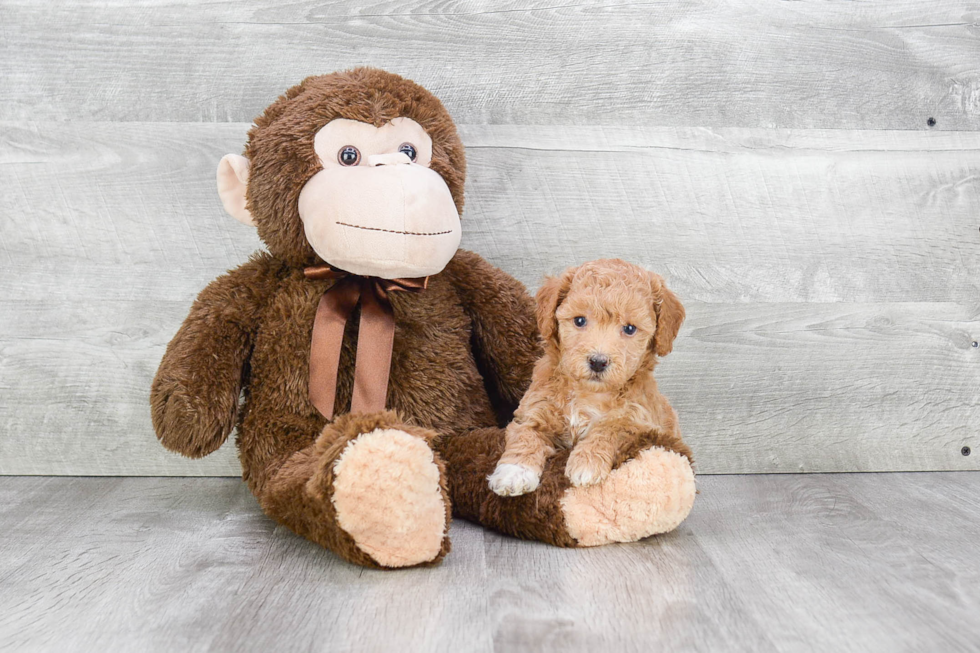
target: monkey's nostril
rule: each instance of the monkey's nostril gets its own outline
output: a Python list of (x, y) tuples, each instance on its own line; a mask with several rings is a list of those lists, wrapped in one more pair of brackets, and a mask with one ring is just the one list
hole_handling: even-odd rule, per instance
[(600, 373), (605, 370), (609, 363), (608, 359), (605, 355), (599, 354), (589, 356), (588, 363), (591, 370), (595, 373)]
[(412, 162), (410, 158), (403, 152), (398, 152), (394, 153), (390, 153), (370, 155), (366, 159), (366, 165), (369, 167), (378, 167), (399, 164), (408, 164)]

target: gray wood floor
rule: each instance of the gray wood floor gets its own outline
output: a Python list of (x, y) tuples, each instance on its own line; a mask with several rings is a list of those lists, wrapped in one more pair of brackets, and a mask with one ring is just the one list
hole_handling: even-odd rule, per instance
[(237, 479), (0, 477), (0, 650), (252, 650), (588, 651), (714, 650), (938, 651), (977, 650), (980, 632), (980, 472), (885, 474), (713, 476), (699, 478), (701, 492), (690, 519), (675, 533), (639, 543), (588, 550), (561, 550), (500, 536), (464, 522), (453, 523), (454, 552), (437, 568), (380, 573), (351, 566), (267, 520)]

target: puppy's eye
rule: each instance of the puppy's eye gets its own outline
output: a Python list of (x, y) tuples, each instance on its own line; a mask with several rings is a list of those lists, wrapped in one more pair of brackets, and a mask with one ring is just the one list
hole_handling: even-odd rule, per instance
[(360, 156), (359, 150), (356, 147), (348, 145), (341, 148), (338, 153), (338, 160), (341, 165), (346, 166), (354, 166), (359, 162)]
[(574, 326), (581, 328), (587, 324), (587, 319), (582, 316), (578, 316), (573, 319)]
[(416, 161), (417, 155), (417, 151), (414, 145), (406, 142), (399, 146), (398, 151), (407, 155), (412, 162)]
[(630, 324), (626, 324), (628, 325), (623, 326), (623, 333), (628, 336), (631, 336), (635, 334), (637, 330), (637, 326)]

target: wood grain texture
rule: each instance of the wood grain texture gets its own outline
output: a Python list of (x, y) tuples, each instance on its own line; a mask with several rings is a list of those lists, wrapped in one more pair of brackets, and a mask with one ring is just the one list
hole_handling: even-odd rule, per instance
[(5, 538), (0, 570), (5, 589), (0, 620), (0, 646), (12, 650), (280, 650), (284, 640), (292, 650), (360, 651), (359, 643), (371, 642), (370, 650), (382, 650), (386, 641), (399, 640), (418, 650), (478, 650), (489, 638), (484, 596), (444, 593), (446, 585), (476, 586), (482, 578), (482, 535), (476, 527), (453, 532), (461, 549), (454, 561), (434, 570), (372, 576), (274, 524), (263, 515), (240, 481), (135, 479), (102, 480), (4, 479), (0, 512)]
[(457, 122), (477, 124), (618, 124), (875, 129), (925, 129), (928, 116), (936, 118), (936, 129), (979, 129), (980, 121), (980, 3), (900, 0), (756, 3), (739, 0), (690, 0), (646, 2), (555, 0), (457, 1), (430, 0), (351, 2), (188, 2), (184, 0), (74, 0), (41, 4), (28, 0), (4, 0), (0, 7), (0, 79), (4, 80), (0, 120), (249, 121), (289, 85), (309, 75), (365, 64), (383, 67), (417, 80), (443, 98)]
[(492, 260), (530, 284), (570, 263), (617, 255), (663, 271), (683, 299), (716, 302), (882, 302), (935, 301), (975, 302), (980, 288), (978, 214), (980, 210), (980, 140), (977, 133), (931, 134), (865, 131), (623, 128), (513, 127), (473, 127), (464, 131), (472, 167), (465, 236)]
[[(657, 371), (661, 387), (680, 415), (682, 431), (695, 452), (700, 472), (715, 473), (930, 469), (978, 469), (980, 457), (960, 455), (964, 444), (980, 452), (975, 426), (980, 420), (977, 350), (970, 345), (980, 313), (950, 304), (688, 304), (689, 320), (674, 350)], [(0, 404), (0, 472), (8, 474), (173, 475), (240, 475), (231, 443), (204, 461), (190, 461), (164, 451), (153, 436), (147, 405), (148, 388), (164, 348), (188, 309), (185, 302), (95, 301), (68, 307), (57, 302), (8, 302), (0, 338), (0, 386), (4, 399)]]
[[(959, 455), (963, 444), (980, 450), (973, 424), (980, 422), (980, 349), (971, 346), (980, 334), (980, 234), (980, 135), (971, 132), (917, 133), (874, 131), (462, 126), (471, 168), (463, 243), (535, 288), (543, 275), (591, 258), (620, 255), (662, 272), (688, 306), (689, 318), (673, 353), (658, 370), (663, 390), (675, 405), (702, 472), (978, 469), (980, 457)], [(156, 364), (197, 292), (217, 274), (244, 261), (260, 245), (253, 232), (223, 215), (213, 188), (213, 168), (223, 152), (240, 150), (247, 125), (58, 123), (0, 124), (0, 264), (0, 474), (240, 474), (232, 446), (203, 461), (186, 461), (163, 450), (152, 435), (146, 401)]]
[(980, 597), (973, 572), (965, 561), (975, 557), (977, 525), (967, 523), (966, 514), (976, 515), (976, 505), (963, 510), (961, 494), (975, 494), (978, 474), (846, 475), (728, 477), (716, 480), (725, 497), (704, 482), (699, 516), (719, 537), (698, 537), (707, 555), (746, 606), (751, 618), (766, 624), (766, 634), (784, 650), (844, 650), (867, 651), (921, 650), (970, 650), (975, 647), (978, 618), (973, 606)]
[(980, 635), (980, 583), (974, 562), (980, 550), (980, 473), (701, 476), (695, 510), (676, 532), (631, 544), (570, 551), (516, 540), (458, 521), (452, 526), (453, 551), (438, 568), (383, 572), (354, 567), (265, 519), (241, 482), (229, 479), (159, 479), (0, 478), (0, 582), (0, 645), (9, 650), (204, 651), (328, 650), (333, 651), (544, 651), (650, 651), (971, 650)]
[[(865, 131), (462, 126), (470, 166), (463, 245), (481, 253), (532, 287), (567, 265), (604, 256), (622, 256), (664, 272), (684, 300), (719, 302), (975, 302), (979, 293), (980, 134)], [(0, 184), (9, 191), (0, 195), (0, 256), (10, 268), (11, 299), (33, 299), (43, 294), (132, 299), (147, 294), (164, 299), (185, 300), (219, 272), (239, 264), (260, 245), (253, 232), (223, 214), (214, 187), (214, 167), (224, 153), (241, 151), (248, 125), (57, 123), (4, 123), (0, 125)]]

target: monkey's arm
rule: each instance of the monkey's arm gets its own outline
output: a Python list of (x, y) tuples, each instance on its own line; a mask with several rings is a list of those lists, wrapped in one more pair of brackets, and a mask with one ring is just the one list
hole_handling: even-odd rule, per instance
[(150, 399), (153, 425), (158, 438), (167, 449), (194, 458), (210, 454), (221, 446), (233, 428), (237, 419), (239, 395), (244, 381), (247, 360), (262, 310), (277, 285), (279, 263), (268, 254), (259, 253), (245, 264), (214, 280), (197, 297), (187, 317), (167, 348), (152, 385)]
[(542, 353), (538, 340), (534, 301), (520, 282), (472, 252), (460, 250), (446, 268), (465, 308), (473, 323), (473, 346), (478, 364), (498, 413), (504, 420), (508, 420), (529, 385), (535, 363)]

